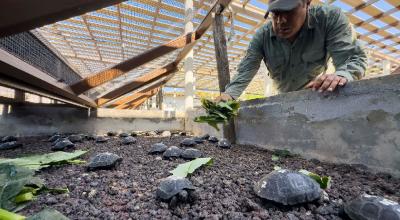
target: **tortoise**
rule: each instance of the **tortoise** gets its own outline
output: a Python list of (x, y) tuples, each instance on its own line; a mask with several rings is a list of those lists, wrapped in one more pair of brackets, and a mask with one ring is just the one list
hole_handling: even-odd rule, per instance
[(176, 158), (180, 157), (182, 153), (182, 149), (179, 148), (175, 146), (172, 146), (167, 149), (166, 150), (163, 154), (163, 157), (167, 159), (172, 158)]
[(208, 139), (209, 142), (216, 143), (219, 141), (217, 137), (213, 136), (210, 136)]
[(118, 137), (125, 138), (129, 136), (130, 135), (126, 133), (122, 133), (118, 135), (120, 136)]
[(203, 138), (199, 137), (194, 137), (193, 140), (196, 144), (199, 144), (204, 143), (205, 140)]
[(187, 148), (189, 149), (186, 149), (182, 152), (181, 157), (185, 159), (195, 159), (201, 157), (203, 155), (201, 151), (197, 149), (191, 148)]
[(186, 138), (182, 140), (180, 144), (182, 147), (193, 147), (197, 144), (196, 143), (193, 139), (189, 138)]
[(110, 132), (107, 132), (107, 136), (116, 136), (117, 134), (117, 132), (112, 131), (108, 131)]
[(92, 140), (96, 140), (97, 135), (95, 134), (88, 134), (86, 135), (85, 136), (86, 140), (90, 140), (88, 141)]
[(20, 143), (15, 142), (17, 141), (10, 141), (12, 142), (8, 142), (2, 143), (0, 145), (0, 150), (5, 150), (14, 149), (18, 147), (20, 147), (23, 145)]
[(97, 136), (95, 141), (97, 142), (95, 143), (104, 143), (108, 141), (108, 138), (107, 138), (103, 136)]
[(301, 173), (289, 170), (281, 169), (282, 170), (273, 171), (261, 178), (261, 180), (256, 183), (254, 189), (256, 194), (263, 199), (285, 205), (293, 205), (310, 202), (314, 201), (321, 198), (322, 192), (318, 183), (309, 177)]
[(162, 201), (165, 202), (169, 202), (170, 206), (174, 206), (179, 202), (188, 202), (190, 198), (191, 199), (193, 198), (192, 193), (195, 189), (195, 188), (189, 180), (183, 177), (182, 177), (171, 176), (166, 178), (161, 181), (159, 186), (156, 191), (156, 197)]
[(204, 140), (208, 140), (210, 136), (209, 134), (206, 134), (199, 137)]
[(162, 153), (166, 151), (168, 147), (169, 146), (164, 145), (166, 144), (161, 143), (157, 143), (152, 145), (150, 150), (149, 153), (152, 154)]
[(60, 151), (64, 150), (68, 148), (72, 148), (76, 145), (69, 140), (67, 139), (60, 139), (62, 140), (58, 139), (60, 140), (51, 148), (51, 150), (56, 151)]
[(359, 196), (355, 199), (347, 203), (344, 207), (345, 212), (347, 216), (354, 220), (400, 220), (400, 205), (396, 202), (383, 198), (384, 197), (373, 196), (366, 194), (364, 194)]
[(121, 143), (124, 145), (135, 144), (137, 140), (136, 139), (136, 138), (130, 136), (123, 138), (123, 139)]
[(119, 156), (115, 154), (107, 152), (103, 153), (100, 153), (91, 158), (87, 168), (89, 170), (109, 169), (111, 169), (113, 168), (122, 161), (122, 158)]
[(227, 139), (223, 138), (220, 140), (219, 141), (217, 146), (221, 148), (227, 149), (231, 148), (231, 144)]
[(69, 137), (68, 135), (68, 140), (72, 142), (72, 143), (83, 142), (83, 139), (81, 135), (70, 135)]
[(17, 141), (17, 138), (13, 136), (6, 136), (2, 138), (1, 141), (1, 142), (5, 143), (3, 142), (8, 142)]
[(48, 142), (53, 142), (62, 137), (60, 136), (62, 135), (57, 134), (52, 136), (48, 139)]

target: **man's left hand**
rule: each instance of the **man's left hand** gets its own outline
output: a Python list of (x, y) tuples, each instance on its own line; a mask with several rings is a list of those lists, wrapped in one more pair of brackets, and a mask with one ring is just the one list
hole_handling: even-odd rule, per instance
[(322, 92), (327, 91), (331, 92), (335, 90), (338, 86), (342, 87), (347, 83), (347, 79), (344, 77), (333, 74), (323, 74), (312, 81), (308, 84), (306, 85), (306, 89), (310, 88), (314, 91)]

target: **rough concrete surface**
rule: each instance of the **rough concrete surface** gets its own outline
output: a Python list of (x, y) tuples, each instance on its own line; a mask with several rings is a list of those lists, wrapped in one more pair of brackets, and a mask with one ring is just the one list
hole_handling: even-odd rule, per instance
[(12, 135), (21, 136), (31, 136), (52, 134), (53, 132), (91, 133), (103, 134), (109, 131), (123, 132), (140, 131), (167, 130), (184, 130), (184, 118), (175, 118), (139, 117), (135, 118), (117, 117), (113, 118), (109, 117), (89, 117), (88, 111), (84, 109), (80, 109), (66, 106), (33, 106), (27, 105), (25, 106), (15, 106), (9, 115), (2, 115), (0, 122), (0, 136)]
[(271, 149), (277, 148), (281, 149), (285, 148), (300, 154), (306, 157), (339, 163), (353, 163), (366, 165), (376, 170), (390, 172), (400, 176), (400, 75), (395, 75), (372, 79), (353, 82), (333, 93), (320, 93), (309, 91), (301, 91), (284, 94), (264, 99), (253, 100), (242, 103), (236, 123), (237, 141), (241, 144), (252, 144)]

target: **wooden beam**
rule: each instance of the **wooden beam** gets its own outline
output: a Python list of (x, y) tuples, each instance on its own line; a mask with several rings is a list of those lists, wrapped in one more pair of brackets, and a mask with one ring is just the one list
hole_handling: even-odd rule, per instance
[[(218, 0), (211, 9), (203, 21), (195, 31), (183, 36), (190, 36), (193, 42), (186, 41), (185, 47), (183, 49), (176, 58), (176, 60), (161, 68), (144, 75), (137, 80), (135, 80), (116, 90), (112, 91), (97, 99), (98, 106), (100, 106), (133, 90), (132, 85), (137, 86), (134, 88), (139, 88), (140, 86), (144, 86), (151, 82), (151, 79), (156, 79), (174, 72), (177, 66), (193, 47), (196, 41), (203, 36), (212, 23), (212, 12), (215, 11), (216, 6), (219, 2), (224, 7), (228, 6), (231, 0)], [(92, 88), (109, 81), (137, 67), (137, 63), (132, 62), (132, 59), (127, 61), (123, 62), (110, 69), (91, 76), (71, 86), (71, 89), (78, 94)], [(143, 54), (147, 54), (154, 59), (162, 55), (159, 50), (159, 54), (153, 49), (136, 57), (143, 57)], [(117, 68), (117, 66), (124, 64), (125, 62), (124, 69)], [(137, 58), (138, 62), (144, 62), (138, 58)], [(169, 71), (168, 69), (174, 69)]]
[(159, 57), (169, 53), (175, 50), (183, 47), (194, 42), (196, 34), (192, 32), (185, 35), (183, 35), (167, 43), (157, 47), (151, 49), (139, 55), (122, 62), (106, 70), (91, 75), (72, 85), (71, 84), (71, 89), (77, 94), (81, 94), (84, 92), (103, 84), (112, 80), (124, 74), (125, 74), (133, 69), (151, 61)]
[(97, 102), (98, 106), (102, 106), (107, 103), (113, 100), (145, 85), (155, 81), (177, 70), (175, 63), (171, 63), (161, 68), (157, 69), (134, 80), (128, 83), (121, 87), (111, 91), (100, 97), (96, 99), (96, 104)]
[(83, 95), (78, 96), (73, 93), (66, 84), (58, 82), (52, 77), (29, 64), (28, 64), (5, 51), (0, 48), (0, 76), (5, 76), (24, 83), (28, 84), (45, 91), (49, 94), (52, 94), (82, 105), (92, 107), (97, 107), (94, 101), (87, 97)]
[(133, 109), (137, 107), (149, 98), (156, 94), (159, 90), (159, 88), (155, 88), (155, 89), (145, 92), (138, 96), (134, 99), (127, 103), (121, 104), (114, 108), (116, 109)]
[(0, 13), (0, 37), (3, 37), (29, 30), (66, 19), (109, 6), (123, 2), (123, 0), (104, 0), (100, 1), (96, 0), (56, 0), (58, 1), (50, 0), (5, 0), (1, 2)]

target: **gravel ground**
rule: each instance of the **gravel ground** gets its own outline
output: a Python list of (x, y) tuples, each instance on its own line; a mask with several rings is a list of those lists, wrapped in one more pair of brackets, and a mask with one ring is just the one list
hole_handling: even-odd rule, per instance
[[(71, 193), (62, 195), (41, 195), (30, 205), (26, 207), (22, 213), (28, 215), (39, 211), (46, 207), (50, 207), (56, 209), (71, 219), (287, 219), (291, 220), (300, 219), (343, 219), (342, 204), (360, 194), (365, 193), (382, 196), (400, 202), (400, 180), (394, 178), (387, 174), (373, 174), (364, 167), (323, 163), (316, 160), (309, 161), (296, 156), (288, 158), (281, 158), (276, 162), (271, 160), (272, 152), (250, 146), (236, 145), (230, 150), (216, 148), (215, 144), (209, 143), (200, 144), (195, 147), (203, 152), (208, 156), (214, 158), (214, 165), (198, 170), (190, 178), (196, 189), (197, 198), (192, 204), (182, 204), (173, 209), (168, 208), (168, 204), (158, 201), (155, 197), (155, 191), (161, 179), (170, 176), (168, 172), (185, 161), (181, 158), (173, 161), (162, 160), (156, 155), (148, 155), (151, 144), (162, 142), (170, 146), (174, 145), (178, 146), (183, 137), (175, 137), (167, 138), (139, 136), (137, 143), (129, 146), (121, 145), (121, 139), (117, 137), (112, 138), (109, 142), (99, 144), (89, 140), (76, 145), (76, 149), (90, 150), (82, 159), (88, 160), (94, 153), (111, 152), (123, 157), (122, 163), (114, 170), (105, 170), (89, 172), (81, 165), (67, 165), (45, 169), (37, 174), (45, 180), (48, 186), (55, 187), (68, 187)], [(285, 207), (274, 205), (261, 200), (253, 192), (254, 183), (273, 170), (276, 165), (281, 167), (295, 170), (304, 169), (323, 175), (328, 175), (332, 177), (332, 187), (328, 190), (329, 200), (323, 200), (299, 206)], [(19, 149), (0, 151), (0, 157), (14, 157), (26, 155), (51, 152), (51, 144), (45, 140), (49, 137), (29, 137), (19, 139), (25, 145)]]

